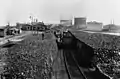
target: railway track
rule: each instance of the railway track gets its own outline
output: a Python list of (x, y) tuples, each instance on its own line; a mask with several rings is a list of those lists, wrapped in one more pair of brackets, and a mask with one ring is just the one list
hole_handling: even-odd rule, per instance
[(65, 52), (63, 50), (63, 58), (65, 66), (66, 71), (68, 76), (68, 79), (72, 79), (72, 78), (69, 68), (67, 61), (67, 59), (65, 55)]
[[(76, 77), (72, 75), (72, 71), (70, 70), (70, 66), (68, 62), (69, 61), (69, 58), (67, 58), (67, 56), (66, 56), (68, 54), (68, 52), (67, 53), (63, 51), (64, 64), (65, 64), (65, 68), (68, 76), (68, 79), (88, 79), (82, 70), (81, 67), (78, 64), (74, 56), (71, 52), (69, 54), (71, 59), (70, 59), (71, 62), (75, 62), (73, 63), (75, 68), (76, 68), (78, 71), (79, 72), (79, 77), (78, 76)], [(72, 61), (71, 60), (72, 60)]]
[(77, 66), (77, 68), (82, 76), (83, 76), (83, 79), (87, 79), (87, 78), (82, 70), (82, 69), (78, 64), (78, 63), (75, 58), (73, 54), (71, 53), (70, 53), (74, 61), (76, 66)]

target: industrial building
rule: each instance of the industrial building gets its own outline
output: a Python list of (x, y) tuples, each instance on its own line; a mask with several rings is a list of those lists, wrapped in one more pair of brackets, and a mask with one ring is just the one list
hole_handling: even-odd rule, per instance
[(74, 20), (74, 27), (78, 29), (83, 29), (87, 27), (86, 24), (86, 17), (75, 17)]
[(45, 26), (43, 22), (36, 22), (38, 23), (27, 24), (23, 23), (25, 24), (18, 24), (17, 28), (18, 27), (22, 29), (20, 30), (27, 31), (42, 31), (48, 28), (47, 27), (46, 24)]
[(60, 24), (64, 26), (71, 26), (72, 24), (72, 20), (60, 20)]
[(120, 33), (120, 25), (116, 25), (114, 24), (114, 20), (111, 20), (111, 23), (103, 26), (102, 32), (103, 31), (112, 32), (116, 33)]
[(103, 31), (114, 32), (119, 32), (120, 34), (120, 26), (119, 25), (111, 24), (107, 24), (109, 25), (104, 25), (103, 27)]
[(86, 30), (87, 30), (100, 31), (102, 31), (103, 27), (103, 23), (94, 21), (90, 21), (92, 22), (87, 22), (87, 26)]

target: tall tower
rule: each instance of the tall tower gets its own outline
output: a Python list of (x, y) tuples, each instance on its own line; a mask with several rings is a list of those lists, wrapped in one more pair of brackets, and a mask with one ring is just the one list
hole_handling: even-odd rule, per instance
[(113, 25), (114, 23), (114, 18), (113, 20)]
[(112, 19), (111, 22), (111, 24), (114, 24), (114, 19)]

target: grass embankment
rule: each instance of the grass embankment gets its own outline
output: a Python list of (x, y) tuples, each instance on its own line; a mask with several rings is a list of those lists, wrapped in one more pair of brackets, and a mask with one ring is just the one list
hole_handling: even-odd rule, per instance
[[(4, 57), (2, 55), (6, 54), (5, 55), (5, 57), (4, 62), (7, 64), (3, 67), (5, 68), (3, 72), (5, 73), (3, 74), (7, 74), (13, 77), (15, 77), (11, 79), (29, 79), (27, 78), (32, 79), (50, 79), (52, 68), (52, 58), (54, 59), (57, 53), (57, 46), (55, 40), (53, 40), (52, 36), (49, 32), (49, 34), (45, 34), (45, 40), (41, 40), (41, 35), (31, 35), (27, 36), (27, 38), (26, 39), (11, 47), (6, 49), (6, 50), (4, 54), (1, 54), (2, 58)], [(1, 50), (0, 53), (3, 53)], [(3, 49), (2, 47), (1, 49)]]

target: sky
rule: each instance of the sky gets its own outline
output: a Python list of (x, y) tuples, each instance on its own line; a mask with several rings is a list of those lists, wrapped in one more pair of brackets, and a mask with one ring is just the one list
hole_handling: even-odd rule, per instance
[(11, 24), (15, 24), (17, 22), (28, 22), (30, 21), (29, 16), (34, 16), (32, 17), (39, 19), (37, 20), (42, 21), (46, 23), (59, 23), (59, 20), (62, 19), (70, 19), (76, 17), (86, 17), (87, 19), (87, 21), (91, 21), (95, 20), (101, 22), (105, 23), (103, 24), (107, 24), (111, 23), (111, 19), (112, 21), (113, 19), (115, 24), (120, 24), (120, 8), (119, 10), (120, 4), (120, 0), (0, 0), (0, 26), (5, 25), (9, 22)]

